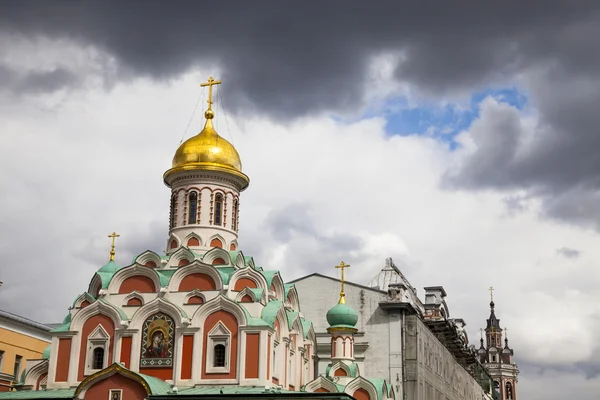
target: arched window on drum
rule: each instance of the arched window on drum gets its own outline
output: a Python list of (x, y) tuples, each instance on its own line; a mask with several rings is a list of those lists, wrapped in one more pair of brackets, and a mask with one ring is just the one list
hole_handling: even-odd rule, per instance
[(198, 197), (198, 193), (194, 191), (193, 191), (189, 193), (188, 198), (188, 223), (191, 224), (196, 224), (197, 222)]

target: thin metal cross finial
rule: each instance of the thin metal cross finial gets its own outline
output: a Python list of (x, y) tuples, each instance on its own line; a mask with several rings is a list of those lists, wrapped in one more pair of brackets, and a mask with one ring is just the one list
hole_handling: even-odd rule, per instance
[(491, 285), (490, 288), (489, 287), (491, 301), (493, 301), (493, 291), (495, 290)]
[(345, 298), (344, 286), (345, 280), (345, 268), (349, 268), (351, 266), (347, 264), (346, 265), (343, 261), (338, 265), (334, 267), (341, 270), (341, 285), (340, 298), (339, 302), (340, 304), (344, 304), (346, 303)]
[(213, 86), (216, 85), (220, 84), (223, 82), (220, 80), (216, 80), (211, 76), (208, 80), (207, 82), (203, 83), (200, 84), (201, 87), (205, 87), (208, 86), (209, 88), (207, 104), (208, 102), (208, 110), (212, 110), (212, 103), (213, 105), (212, 96)]
[(108, 237), (111, 238), (111, 246), (110, 257), (110, 261), (114, 261), (115, 255), (115, 239), (118, 237), (120, 237), (120, 235), (113, 231)]

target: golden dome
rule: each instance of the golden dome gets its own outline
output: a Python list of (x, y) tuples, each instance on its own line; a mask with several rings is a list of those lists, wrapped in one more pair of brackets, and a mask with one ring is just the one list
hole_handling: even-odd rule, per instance
[(228, 141), (218, 135), (213, 126), (214, 113), (211, 108), (213, 103), (212, 98), (212, 86), (222, 83), (211, 77), (208, 82), (201, 84), (201, 87), (208, 86), (209, 90), (208, 97), (208, 108), (205, 113), (206, 122), (204, 127), (199, 134), (187, 140), (182, 144), (178, 148), (173, 159), (172, 168), (165, 172), (164, 177), (165, 182), (169, 187), (174, 173), (182, 171), (193, 171), (198, 170), (222, 172), (226, 173), (236, 182), (240, 190), (244, 190), (249, 185), (249, 178), (241, 171), (242, 167), (240, 157), (234, 146)]
[(177, 168), (189, 164), (194, 165), (201, 169), (202, 165), (232, 169), (241, 172), (242, 169), (240, 156), (234, 146), (228, 141), (218, 135), (213, 126), (212, 119), (214, 115), (211, 109), (205, 113), (206, 119), (206, 123), (202, 131), (197, 135), (184, 142), (177, 150), (173, 159), (172, 168)]

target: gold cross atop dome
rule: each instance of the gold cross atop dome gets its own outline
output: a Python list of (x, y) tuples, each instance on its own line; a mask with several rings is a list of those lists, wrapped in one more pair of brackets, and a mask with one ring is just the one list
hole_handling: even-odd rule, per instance
[(208, 86), (209, 90), (208, 91), (208, 98), (207, 102), (208, 104), (208, 108), (206, 112), (205, 111), (205, 116), (207, 119), (211, 119), (214, 117), (214, 113), (212, 111), (212, 103), (213, 105), (212, 96), (213, 86), (216, 85), (220, 84), (223, 82), (220, 80), (216, 80), (212, 77), (210, 77), (207, 82), (199, 84), (202, 88)]
[(339, 304), (344, 304), (346, 303), (345, 298), (344, 286), (345, 280), (345, 268), (349, 268), (351, 266), (347, 264), (346, 265), (343, 261), (338, 265), (334, 267), (341, 270), (341, 287)]
[(115, 257), (115, 240), (118, 236), (119, 237), (121, 236), (115, 232), (113, 232), (107, 237), (111, 238), (111, 246), (110, 257), (110, 261), (114, 261)]

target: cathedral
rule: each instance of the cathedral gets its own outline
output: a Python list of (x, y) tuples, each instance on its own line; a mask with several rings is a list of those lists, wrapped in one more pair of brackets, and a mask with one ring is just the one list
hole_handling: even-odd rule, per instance
[(213, 126), (212, 89), (222, 82), (211, 79), (201, 86), (208, 87), (208, 106), (204, 114), (206, 123), (200, 133), (184, 142), (175, 152), (171, 168), (164, 173), (163, 179), (170, 192), (169, 230), (165, 254), (148, 250), (137, 256), (131, 265), (121, 266), (115, 262), (115, 240), (120, 236), (113, 232), (109, 261), (92, 276), (88, 288), (75, 298), (61, 325), (51, 331), (51, 343), (39, 359), (30, 359), (13, 391), (0, 394), (0, 399), (47, 399), (126, 400), (171, 398), (175, 396), (190, 398), (235, 397), (380, 400), (395, 399), (395, 389), (382, 379), (364, 377), (354, 358), (354, 339), (359, 314), (345, 302), (344, 281), (338, 282), (339, 295), (325, 314), (331, 351), (331, 361), (322, 375), (318, 375), (316, 352), (317, 339), (312, 322), (301, 312), (299, 295), (294, 285), (285, 283), (279, 271), (265, 268), (240, 250), (238, 242), (240, 195), (249, 185), (249, 177), (243, 173), (240, 157), (234, 146), (218, 134)]

